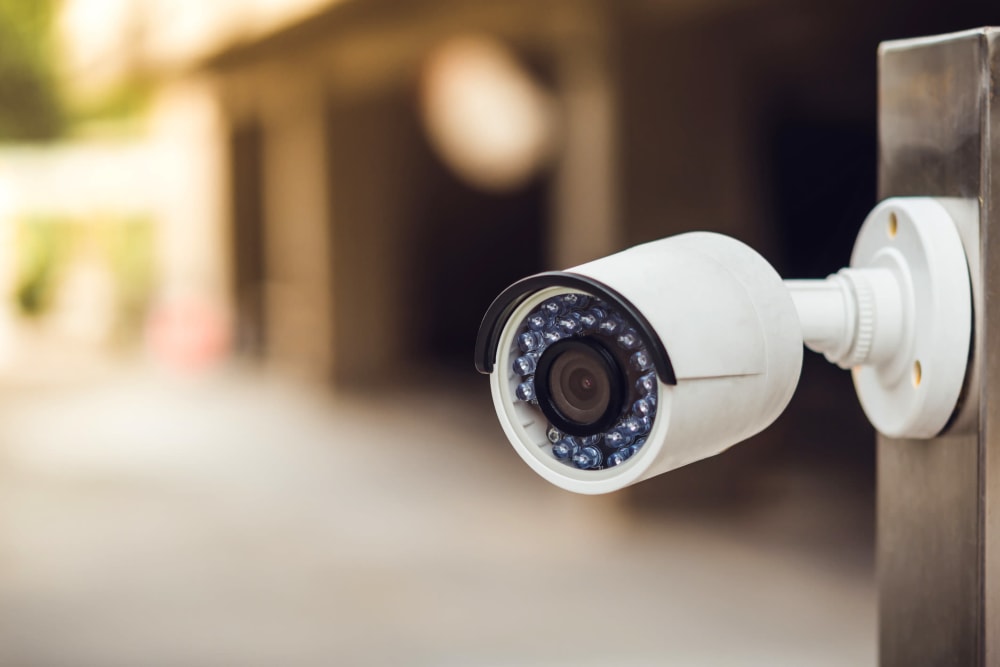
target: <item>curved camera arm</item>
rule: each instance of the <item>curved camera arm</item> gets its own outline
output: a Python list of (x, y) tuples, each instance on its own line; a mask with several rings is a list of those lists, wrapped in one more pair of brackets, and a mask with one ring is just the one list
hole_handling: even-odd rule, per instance
[(887, 199), (870, 213), (859, 233), (849, 267), (823, 280), (785, 280), (800, 318), (805, 345), (843, 368), (851, 368), (859, 398), (871, 422), (881, 432), (894, 437), (930, 438), (945, 429), (956, 407), (965, 377), (972, 329), (972, 303), (968, 263), (957, 226), (945, 206), (937, 199), (916, 197)]

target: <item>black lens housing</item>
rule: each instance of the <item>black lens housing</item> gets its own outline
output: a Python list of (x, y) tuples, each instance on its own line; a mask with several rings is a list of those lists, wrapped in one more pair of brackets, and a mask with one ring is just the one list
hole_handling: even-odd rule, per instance
[[(616, 358), (601, 342), (590, 337), (579, 337), (556, 342), (547, 348), (539, 359), (535, 374), (535, 389), (539, 406), (552, 425), (566, 434), (581, 437), (603, 433), (612, 427), (620, 416), (628, 394), (628, 385), (626, 376)], [(572, 388), (566, 386), (574, 374), (594, 372), (597, 390), (606, 395), (606, 403), (600, 395), (597, 405), (588, 407), (572, 406)], [(573, 412), (586, 414), (586, 419), (574, 418)], [(579, 360), (582, 364), (572, 365), (573, 360)], [(559, 377), (552, 378), (554, 371)]]

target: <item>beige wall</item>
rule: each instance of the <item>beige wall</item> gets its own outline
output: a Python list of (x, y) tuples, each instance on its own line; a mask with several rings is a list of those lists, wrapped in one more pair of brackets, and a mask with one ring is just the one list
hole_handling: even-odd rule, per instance
[[(289, 372), (318, 379), (328, 377), (331, 365), (331, 301), (329, 291), (331, 268), (329, 229), (329, 201), (324, 120), (324, 87), (308, 65), (300, 67), (285, 62), (265, 64), (217, 78), (217, 90), (226, 114), (226, 128), (217, 139), (224, 146), (234, 129), (251, 123), (261, 128), (261, 170), (260, 177), (266, 282), (262, 287), (265, 305), (267, 361)], [(236, 231), (229, 229), (230, 244)], [(231, 219), (229, 225), (241, 223)]]
[(299, 372), (325, 377), (330, 367), (330, 259), (328, 229), (329, 225), (323, 99), (322, 93), (305, 81), (292, 78), (269, 87), (271, 97), (264, 111), (263, 155), (264, 219), (265, 225), (267, 281), (265, 300), (268, 311), (268, 345), (272, 359)]
[(205, 77), (188, 77), (168, 84), (160, 90), (153, 104), (148, 133), (156, 167), (151, 177), (160, 224), (158, 250), (162, 283), (161, 298), (166, 300), (193, 298), (209, 301), (216, 309), (225, 310), (229, 308), (230, 271), (227, 230), (228, 165), (221, 137), (226, 130), (213, 87)]

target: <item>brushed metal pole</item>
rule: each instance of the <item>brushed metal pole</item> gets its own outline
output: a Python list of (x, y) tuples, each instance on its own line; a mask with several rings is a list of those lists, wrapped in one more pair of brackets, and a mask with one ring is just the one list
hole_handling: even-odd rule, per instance
[(929, 441), (878, 438), (877, 549), (879, 592), (879, 653), (882, 667), (1000, 665), (1000, 417), (1000, 225), (1000, 182), (995, 183), (994, 167), (1000, 154), (1000, 99), (996, 99), (1000, 69), (1000, 29), (984, 28), (951, 35), (883, 43), (879, 50), (879, 198), (903, 195), (955, 197), (979, 202), (978, 218), (966, 216), (959, 228), (969, 257), (975, 316), (970, 364), (962, 403), (946, 434)]

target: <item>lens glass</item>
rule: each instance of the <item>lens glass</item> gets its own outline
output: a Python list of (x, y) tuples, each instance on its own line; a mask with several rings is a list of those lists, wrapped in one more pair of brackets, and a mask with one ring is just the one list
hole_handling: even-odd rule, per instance
[(572, 422), (584, 425), (588, 425), (598, 421), (606, 414), (611, 398), (611, 381), (606, 361), (594, 350), (587, 347), (581, 346), (564, 351), (553, 361), (547, 378), (552, 402), (558, 411)]

